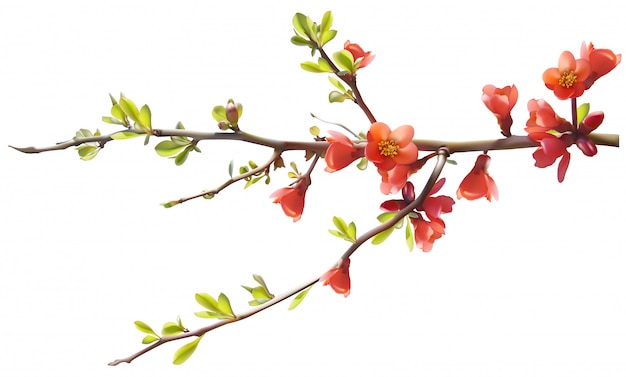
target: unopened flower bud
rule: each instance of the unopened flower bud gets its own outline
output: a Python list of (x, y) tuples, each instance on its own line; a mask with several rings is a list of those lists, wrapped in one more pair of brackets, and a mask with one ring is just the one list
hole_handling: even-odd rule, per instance
[(604, 113), (601, 111), (597, 111), (599, 112), (594, 112), (587, 115), (584, 119), (579, 126), (579, 132), (584, 135), (588, 134), (595, 130), (603, 121), (604, 117)]
[(584, 136), (579, 136), (576, 141), (577, 146), (585, 155), (590, 157), (595, 155), (597, 152), (597, 148), (595, 143), (586, 137)]
[(228, 121), (229, 122), (234, 125), (236, 125), (238, 121), (239, 116), (237, 107), (233, 100), (229, 99), (228, 103), (226, 106), (226, 117)]
[(218, 124), (218, 128), (221, 130), (227, 130), (231, 128), (229, 124), (225, 121), (220, 121)]

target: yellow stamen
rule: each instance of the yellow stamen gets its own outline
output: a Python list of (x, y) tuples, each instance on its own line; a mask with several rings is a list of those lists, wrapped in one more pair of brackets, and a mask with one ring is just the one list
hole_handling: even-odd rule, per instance
[(574, 71), (569, 70), (562, 73), (560, 78), (559, 79), (558, 84), (563, 87), (565, 88), (569, 88), (574, 85), (577, 79), (577, 76), (576, 76)]
[(396, 140), (385, 140), (387, 141), (382, 141), (378, 142), (378, 148), (380, 152), (381, 155), (389, 157), (393, 157), (397, 155), (399, 147), (395, 141)]

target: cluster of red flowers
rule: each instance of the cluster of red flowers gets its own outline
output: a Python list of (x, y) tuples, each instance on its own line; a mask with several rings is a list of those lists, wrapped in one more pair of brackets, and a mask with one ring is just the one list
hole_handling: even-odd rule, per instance
[[(597, 152), (597, 146), (587, 136), (602, 123), (604, 116), (602, 112), (587, 113), (583, 119), (576, 119), (576, 113), (572, 114), (573, 122), (569, 122), (557, 115), (551, 106), (543, 99), (531, 99), (527, 105), (530, 115), (525, 128), (529, 138), (538, 142), (539, 146), (533, 155), (537, 167), (544, 168), (553, 164), (560, 158), (557, 174), (558, 181), (563, 182), (570, 160), (570, 152), (566, 149), (574, 143), (586, 156), (594, 156)], [(592, 43), (587, 44), (583, 42), (580, 53), (581, 58), (577, 60), (571, 52), (565, 51), (559, 56), (558, 67), (548, 68), (543, 74), (543, 80), (547, 88), (553, 91), (557, 98), (574, 100), (579, 97), (594, 84), (596, 80), (613, 70), (621, 60), (621, 56), (608, 49), (596, 49)], [(486, 106), (496, 117), (504, 136), (511, 136), (510, 129), (512, 123), (511, 110), (516, 103), (518, 95), (516, 86), (497, 88), (492, 85), (488, 85), (483, 88), (482, 99)], [(478, 160), (475, 169), (479, 164)]]
[[(416, 246), (420, 248), (425, 252), (432, 250), (434, 242), (442, 236), (445, 232), (445, 224), (441, 217), (442, 214), (451, 212), (454, 201), (451, 197), (443, 195), (438, 196), (434, 196), (443, 186), (445, 182), (445, 177), (437, 181), (421, 204), (410, 213), (409, 218), (413, 227)], [(396, 212), (401, 210), (412, 204), (416, 197), (414, 189), (414, 185), (410, 182), (406, 182), (402, 190), (402, 199), (397, 199), (385, 201), (381, 205), (381, 210), (389, 212)]]
[[(419, 170), (424, 162), (418, 159), (418, 149), (413, 140), (414, 128), (408, 124), (392, 130), (386, 123), (376, 122), (370, 126), (365, 147), (358, 147), (344, 134), (329, 130), (326, 139), (329, 144), (324, 156), (327, 172), (336, 172), (364, 157), (375, 165), (382, 180), (380, 189), (383, 194), (398, 193), (401, 189), (402, 199), (387, 200), (381, 204), (381, 209), (387, 212), (397, 212), (413, 204), (416, 198), (413, 184), (407, 180)], [(567, 148), (575, 143), (586, 156), (594, 156), (597, 152), (596, 145), (587, 136), (603, 122), (603, 112), (587, 113), (574, 125), (557, 115), (547, 101), (531, 99), (528, 103), (529, 118), (525, 130), (530, 138), (540, 144), (533, 154), (537, 166), (542, 168), (552, 165), (560, 158), (557, 175), (559, 182), (563, 180), (571, 158)], [(621, 61), (621, 55), (606, 49), (595, 49), (593, 45), (583, 43), (579, 60), (569, 51), (562, 52), (557, 67), (548, 69), (543, 73), (544, 84), (560, 99), (575, 99), (592, 86), (595, 81), (609, 72)], [(415, 244), (425, 252), (431, 251), (435, 241), (445, 233), (445, 222), (440, 218), (442, 214), (451, 212), (455, 202), (450, 196), (433, 196), (444, 186), (445, 178), (441, 178), (433, 187), (424, 201), (407, 216), (413, 228)], [(457, 199), (477, 200), (484, 197), (488, 200), (499, 199), (496, 183), (487, 171), (491, 158), (485, 152), (477, 157), (474, 167), (462, 181), (457, 190)], [(510, 129), (513, 123), (511, 112), (518, 100), (518, 91), (515, 85), (499, 88), (487, 84), (483, 89), (482, 101), (495, 116), (504, 137), (512, 136)], [(307, 177), (300, 177), (293, 187), (282, 188), (271, 195), (275, 203), (280, 203), (285, 213), (296, 221), (300, 219), (304, 206), (304, 197), (310, 181)], [(347, 297), (350, 293), (349, 258), (343, 258), (337, 266), (325, 273), (320, 279), (323, 285), (329, 285), (338, 293)], [(366, 52), (357, 44), (346, 41), (343, 48), (351, 53), (359, 69), (368, 66), (376, 55)]]

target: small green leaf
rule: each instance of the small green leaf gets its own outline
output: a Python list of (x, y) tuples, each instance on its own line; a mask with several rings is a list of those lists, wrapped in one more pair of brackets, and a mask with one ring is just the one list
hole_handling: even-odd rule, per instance
[(187, 146), (184, 150), (175, 157), (175, 165), (178, 166), (183, 165), (186, 160), (190, 152), (193, 148), (191, 146)]
[(143, 105), (139, 113), (138, 118), (138, 123), (143, 127), (147, 129), (152, 129), (151, 122), (151, 112), (148, 106), (147, 105)]
[(390, 228), (383, 231), (379, 233), (375, 236), (372, 239), (372, 244), (376, 245), (380, 244), (386, 240), (392, 233), (395, 229), (395, 227), (390, 227)]
[(141, 134), (136, 132), (128, 131), (121, 131), (111, 135), (112, 140), (122, 140), (134, 138), (143, 135)]
[(323, 58), (321, 57), (319, 58), (318, 59), (318, 65), (322, 71), (323, 70), (325, 72), (333, 72), (333, 70), (329, 63)]
[(116, 103), (112, 106), (111, 111), (111, 115), (119, 120), (123, 122), (123, 124), (126, 124), (126, 116), (120, 105)]
[(195, 351), (199, 342), (202, 338), (202, 335), (193, 341), (181, 347), (175, 352), (173, 362), (176, 365), (180, 365), (187, 361)]
[(218, 122), (227, 120), (226, 115), (226, 110), (224, 106), (218, 105), (220, 106), (215, 106), (212, 111), (212, 115), (214, 119)]
[(78, 153), (81, 158), (81, 159), (94, 153), (98, 148), (94, 146), (87, 145), (83, 145), (83, 146), (78, 147)]
[(155, 146), (155, 150), (159, 156), (166, 157), (170, 157), (175, 155), (185, 148), (185, 146), (181, 146), (174, 142), (169, 140), (164, 140), (159, 143)]
[(179, 334), (183, 332), (184, 332), (184, 328), (180, 325), (178, 323), (172, 322), (166, 322), (163, 326), (163, 327), (161, 332), (163, 336), (170, 336)]
[(149, 143), (150, 138), (150, 134), (147, 134), (144, 140), (144, 146), (148, 145)]
[(584, 103), (577, 107), (577, 119), (579, 123), (583, 121), (586, 116), (588, 115), (590, 108), (590, 104), (588, 103)]
[(316, 73), (320, 73), (329, 72), (324, 70), (316, 63), (309, 61), (307, 61), (300, 64), (301, 68), (306, 71)]
[(228, 167), (228, 172), (231, 179), (233, 176), (234, 160), (231, 160)]
[(291, 37), (291, 43), (298, 46), (307, 46), (312, 47), (312, 45), (310, 41), (298, 35), (294, 35), (296, 36)]
[(112, 105), (116, 105), (117, 104), (117, 100), (109, 93), (109, 97), (112, 103)]
[(333, 58), (339, 67), (348, 72), (354, 75), (354, 62), (352, 54), (346, 50), (341, 50), (334, 53)]
[(320, 45), (323, 46), (333, 39), (334, 39), (337, 33), (337, 30), (329, 30), (323, 34), (320, 39)]
[(452, 165), (457, 165), (457, 161), (455, 160), (450, 159), (446, 159), (446, 163), (448, 163)]
[(356, 226), (354, 222), (351, 222), (348, 226), (346, 233), (346, 234), (350, 239), (353, 243), (356, 242)]
[(123, 97), (121, 99), (120, 97), (119, 105), (126, 116), (127, 116), (135, 122), (139, 123), (139, 111), (134, 103), (134, 102), (127, 98)]
[(307, 288), (299, 293), (298, 294), (292, 301), (289, 306), (288, 310), (292, 310), (299, 306), (313, 286), (314, 285), (312, 285)]
[(197, 293), (195, 296), (196, 301), (202, 306), (210, 311), (214, 312), (218, 312), (219, 310), (217, 301), (210, 295), (206, 293)]
[(156, 336), (158, 336), (153, 330), (150, 326), (145, 323), (141, 321), (135, 321), (134, 323), (136, 328), (140, 331), (144, 333), (149, 334)]
[(407, 246), (409, 250), (409, 251), (413, 251), (415, 244), (414, 240), (413, 229), (410, 221), (407, 221), (406, 227), (405, 230), (405, 238)]
[(219, 312), (225, 315), (227, 315), (234, 319), (235, 315), (232, 309), (230, 302), (228, 298), (225, 294), (221, 293), (218, 297), (218, 306)]
[(329, 94), (329, 102), (332, 103), (341, 103), (348, 99), (352, 100), (352, 97), (349, 96), (345, 94), (341, 93), (337, 91), (331, 91)]
[(345, 86), (341, 83), (341, 81), (332, 76), (328, 76), (328, 78), (332, 85), (336, 87), (337, 89), (343, 93), (347, 93), (346, 92)]
[(113, 124), (121, 125), (125, 125), (126, 124), (122, 121), (116, 118), (108, 116), (102, 116), (102, 121), (106, 123)]
[(161, 205), (165, 208), (170, 208), (176, 205), (180, 204), (181, 203), (177, 200), (173, 200), (165, 203), (161, 203)]
[(93, 135), (91, 131), (87, 129), (79, 129), (76, 133), (76, 137), (81, 138), (92, 137)]
[(313, 127), (310, 127), (309, 131), (313, 136), (318, 137), (320, 133), (320, 131), (319, 127), (315, 126), (311, 126)]
[(347, 226), (345, 222), (341, 217), (335, 216), (333, 218), (333, 223), (335, 226), (340, 232), (345, 234), (347, 230)]
[(291, 178), (298, 178), (298, 175), (295, 173), (290, 171), (289, 173), (288, 171), (288, 177)]
[(390, 220), (392, 218), (398, 213), (396, 212), (384, 212), (377, 216), (377, 220), (382, 223), (383, 223)]
[(249, 165), (251, 169), (255, 169), (259, 166), (251, 160), (248, 162), (248, 166)]
[(359, 170), (363, 170), (367, 169), (368, 165), (368, 161), (366, 157), (362, 158), (361, 159), (357, 165), (357, 167)]
[(142, 340), (142, 344), (149, 344), (155, 341), (158, 341), (159, 339), (159, 337), (152, 335), (146, 335)]

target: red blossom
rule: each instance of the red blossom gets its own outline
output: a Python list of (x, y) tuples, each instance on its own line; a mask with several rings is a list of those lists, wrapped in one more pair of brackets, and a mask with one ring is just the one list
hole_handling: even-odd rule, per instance
[(537, 100), (531, 99), (528, 103), (528, 108), (530, 116), (525, 129), (528, 133), (530, 138), (539, 142), (540, 146), (533, 154), (535, 161), (535, 166), (542, 168), (552, 165), (557, 159), (561, 157), (558, 168), (557, 177), (559, 182), (563, 182), (570, 160), (570, 154), (566, 149), (573, 144), (576, 131), (570, 123), (557, 115), (549, 104), (544, 99)]
[(511, 136), (510, 128), (513, 122), (510, 112), (517, 102), (518, 96), (518, 91), (515, 85), (502, 88), (497, 88), (492, 85), (486, 85), (483, 90), (482, 100), (486, 106), (496, 117), (501, 129), (502, 133), (505, 137)]
[(583, 41), (581, 48), (581, 58), (588, 61), (591, 66), (591, 72), (585, 81), (585, 89), (589, 89), (596, 80), (613, 70), (621, 60), (621, 54), (615, 54), (611, 49), (596, 49), (591, 42), (588, 45)]
[(362, 59), (357, 69), (363, 68), (370, 64), (374, 60), (375, 56), (371, 54), (371, 51), (365, 52), (361, 47), (361, 46), (355, 43), (351, 43), (348, 39), (344, 45), (344, 49), (350, 52), (355, 62), (359, 59)]
[[(454, 201), (451, 197), (443, 195), (439, 196), (434, 196), (443, 186), (445, 182), (445, 177), (437, 181), (422, 204), (413, 211), (409, 217), (414, 230), (414, 235), (416, 246), (427, 252), (432, 249), (434, 241), (440, 238), (445, 232), (445, 224), (440, 217), (442, 214), (451, 212)], [(380, 208), (385, 211), (390, 212), (397, 212), (405, 208), (413, 202), (416, 198), (413, 184), (408, 181), (402, 190), (403, 199), (388, 200), (382, 203)], [(428, 216), (428, 220), (425, 219), (424, 215)]]
[(570, 98), (575, 98), (582, 95), (586, 87), (585, 83), (591, 72), (591, 65), (586, 59), (575, 59), (572, 53), (568, 51), (564, 51), (559, 57), (558, 67), (547, 69), (543, 74), (543, 80), (547, 88), (554, 91), (555, 96), (562, 100)]
[(336, 293), (343, 294), (346, 298), (350, 293), (350, 278), (349, 273), (350, 259), (348, 258), (344, 258), (339, 266), (328, 271), (321, 276), (319, 280), (323, 285), (330, 285)]
[(325, 160), (327, 164), (325, 171), (330, 172), (334, 172), (343, 169), (359, 158), (363, 156), (363, 149), (356, 149), (348, 137), (341, 133), (332, 130), (327, 132), (331, 135), (326, 137), (326, 139), (330, 144), (325, 153)]
[(308, 187), (308, 184), (305, 177), (292, 187), (281, 188), (270, 195), (270, 198), (274, 198), (274, 203), (280, 203), (283, 210), (286, 215), (293, 218), (294, 223), (301, 218), (303, 211), (306, 191)]
[(486, 154), (482, 154), (478, 156), (473, 168), (467, 176), (462, 181), (457, 191), (457, 199), (465, 198), (469, 200), (475, 200), (484, 197), (491, 201), (492, 198), (498, 200), (498, 191), (494, 180), (490, 176), (487, 171), (490, 161), (490, 157)]
[(388, 171), (400, 164), (407, 165), (416, 161), (418, 152), (417, 146), (412, 141), (414, 134), (414, 130), (412, 126), (408, 125), (401, 126), (392, 131), (385, 123), (379, 122), (375, 122), (371, 126), (367, 134), (367, 144), (365, 150), (365, 155), (369, 161), (373, 162), (379, 170)]

